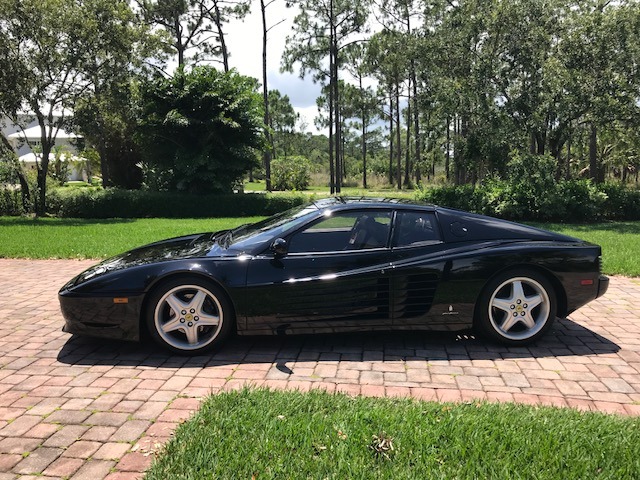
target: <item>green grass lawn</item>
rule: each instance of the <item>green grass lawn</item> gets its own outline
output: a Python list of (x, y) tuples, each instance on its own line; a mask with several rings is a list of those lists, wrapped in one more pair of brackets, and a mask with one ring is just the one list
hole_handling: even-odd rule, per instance
[[(0, 217), (0, 257), (9, 258), (104, 258), (144, 244), (178, 235), (218, 230), (234, 227), (243, 223), (257, 221), (260, 217), (203, 219), (116, 219), (102, 220), (46, 218), (36, 219), (13, 217)], [(608, 274), (616, 274), (640, 277), (640, 222), (608, 222), (589, 225), (535, 224), (541, 227), (577, 237), (601, 245), (603, 249), (603, 271)]]
[(522, 405), (474, 403), (456, 405), (420, 402), (404, 399), (349, 397), (316, 391), (308, 393), (245, 390), (210, 396), (196, 415), (178, 428), (175, 436), (147, 473), (146, 480), (164, 479), (425, 479), (440, 478), (473, 479), (633, 479), (640, 473), (640, 419), (582, 412), (569, 409), (537, 408)]
[(186, 234), (222, 230), (258, 220), (263, 217), (200, 219), (111, 219), (104, 220), (48, 218), (34, 219), (15, 217), (0, 217), (0, 258), (102, 258), (109, 257), (135, 247), (156, 241)]

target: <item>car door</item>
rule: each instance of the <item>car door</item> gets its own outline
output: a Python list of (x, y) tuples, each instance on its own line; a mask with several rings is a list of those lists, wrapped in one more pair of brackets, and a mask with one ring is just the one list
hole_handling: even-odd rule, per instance
[(392, 274), (393, 326), (400, 328), (433, 326), (438, 328), (449, 323), (451, 315), (434, 312), (432, 309), (439, 287), (441, 291), (446, 262), (442, 255), (445, 248), (434, 211), (412, 210), (404, 211), (399, 210), (396, 215), (393, 233), (391, 254)]
[(364, 329), (390, 323), (389, 241), (392, 210), (361, 210), (340, 212), (323, 217), (286, 238), (286, 254), (277, 256), (269, 250), (250, 259), (247, 276), (247, 330), (255, 332), (269, 330), (284, 333), (313, 332)]

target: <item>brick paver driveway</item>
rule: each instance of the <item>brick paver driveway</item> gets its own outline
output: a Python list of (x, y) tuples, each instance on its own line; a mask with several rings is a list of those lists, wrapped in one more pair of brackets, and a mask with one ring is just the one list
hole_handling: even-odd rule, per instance
[(410, 334), (236, 339), (218, 354), (189, 359), (167, 355), (152, 346), (76, 338), (61, 331), (62, 321), (56, 296), (59, 286), (93, 262), (0, 260), (0, 480), (35, 474), (42, 478), (102, 479), (135, 478), (149, 465), (153, 452), (197, 406), (199, 397), (221, 389), (236, 388), (248, 382), (279, 388), (319, 388), (362, 395), (403, 395), (445, 401), (480, 399), (566, 406), (626, 414), (640, 414), (640, 314), (632, 302), (640, 297), (640, 281), (613, 277), (609, 294), (557, 323), (552, 333), (532, 348), (503, 348), (470, 337), (447, 334)]

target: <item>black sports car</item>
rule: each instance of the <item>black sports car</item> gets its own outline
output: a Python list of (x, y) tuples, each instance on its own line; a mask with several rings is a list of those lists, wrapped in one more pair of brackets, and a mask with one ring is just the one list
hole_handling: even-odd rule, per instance
[(605, 293), (609, 279), (600, 274), (600, 247), (577, 239), (515, 223), (450, 209), (387, 199), (331, 198), (298, 207), (257, 223), (230, 230), (179, 237), (147, 245), (99, 263), (68, 282), (58, 294), (68, 333), (137, 341), (145, 327), (156, 342), (177, 353), (196, 354), (221, 344), (229, 334), (277, 334), (408, 329), (423, 330), (463, 330), (471, 328), (510, 346), (532, 342), (549, 330), (556, 316), (563, 317)]

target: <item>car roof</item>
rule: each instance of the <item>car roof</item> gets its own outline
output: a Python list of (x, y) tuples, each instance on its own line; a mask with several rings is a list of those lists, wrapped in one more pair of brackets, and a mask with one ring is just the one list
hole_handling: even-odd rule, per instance
[(435, 206), (430, 204), (414, 201), (408, 199), (386, 198), (358, 197), (353, 197), (337, 196), (316, 200), (312, 203), (319, 209), (368, 208), (407, 208), (416, 207), (431, 211), (435, 210)]
[(437, 212), (444, 236), (448, 242), (514, 239), (575, 242), (580, 240), (556, 233), (543, 230), (537, 228), (500, 219), (449, 208), (437, 206), (407, 199), (356, 197), (332, 197), (312, 202), (320, 212), (327, 209), (338, 211), (343, 210), (380, 209), (418, 210), (426, 212)]

